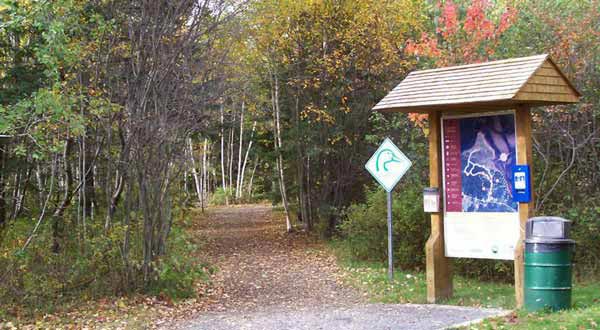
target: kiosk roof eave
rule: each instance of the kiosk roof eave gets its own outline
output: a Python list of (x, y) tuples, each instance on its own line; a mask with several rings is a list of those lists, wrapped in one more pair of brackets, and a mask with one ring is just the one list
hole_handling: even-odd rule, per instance
[(420, 71), (412, 72), (380, 101), (372, 110), (383, 112), (426, 113), (441, 111), (450, 111), (471, 112), (510, 109), (522, 105), (531, 107), (564, 104), (577, 103), (581, 95), (551, 59), (546, 54), (528, 57)]
[(449, 112), (456, 113), (463, 112), (468, 113), (470, 112), (495, 111), (507, 110), (519, 108), (525, 106), (531, 108), (563, 104), (574, 104), (574, 102), (569, 102), (529, 101), (512, 100), (504, 102), (479, 102), (455, 104), (433, 105), (420, 106), (400, 107), (378, 108), (372, 109), (381, 113), (417, 113), (428, 114), (434, 112), (440, 112), (438, 113)]

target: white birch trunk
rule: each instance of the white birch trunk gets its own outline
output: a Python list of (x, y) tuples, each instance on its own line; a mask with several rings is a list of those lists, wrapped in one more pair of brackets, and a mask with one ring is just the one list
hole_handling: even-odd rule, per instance
[(207, 155), (206, 166), (205, 181), (206, 181), (205, 188), (206, 186), (205, 193), (205, 200), (208, 201), (208, 199), (211, 189), (211, 168), (211, 158), (210, 156), (213, 152), (211, 143), (208, 143), (207, 148)]
[(246, 150), (246, 151), (242, 167), (241, 174), (239, 189), (240, 191), (240, 197), (242, 196), (245, 171), (249, 155), (253, 142), (253, 137), (256, 127), (257, 122), (255, 121), (254, 121), (248, 146)]
[(240, 118), (240, 129), (239, 138), (238, 159), (237, 174), (236, 179), (236, 183), (235, 198), (238, 199), (241, 197), (241, 180), (240, 182), (241, 174), (242, 151), (243, 147), (243, 131), (244, 113), (245, 103), (243, 100), (242, 102)]
[(44, 183), (42, 179), (42, 171), (40, 166), (38, 162), (36, 165), (35, 175), (37, 184), (38, 192), (38, 196), (40, 209), (43, 209), (42, 208), (44, 204)]
[(230, 130), (229, 144), (228, 148), (229, 152), (228, 167), (228, 172), (229, 178), (228, 189), (231, 190), (233, 186), (233, 167), (234, 151), (234, 147), (235, 131), (232, 127)]
[(184, 171), (184, 191), (186, 195), (186, 198), (189, 194), (188, 185), (188, 172), (186, 168)]
[(280, 122), (280, 116), (279, 99), (278, 101), (279, 93), (279, 86), (278, 79), (276, 74), (272, 74), (272, 79), (274, 82), (274, 89), (272, 92), (272, 103), (275, 116), (275, 140), (276, 150), (278, 155), (277, 162), (277, 168), (279, 176), (281, 197), (285, 212), (286, 220), (286, 231), (291, 233), (292, 229), (291, 221), (289, 214), (289, 209), (287, 197), (284, 177), (283, 164), (283, 158), (281, 150), (282, 144)]
[[(221, 139), (221, 151), (220, 149), (221, 170), (222, 188), (224, 193), (225, 193), (227, 188), (226, 184), (225, 173), (225, 165), (224, 158), (225, 160), (224, 147), (224, 109), (222, 104), (221, 103), (220, 109), (220, 113), (221, 133), (220, 131)], [(228, 199), (226, 194), (226, 205), (228, 205), (229, 204)]]
[(251, 198), (253, 195), (252, 187), (253, 185), (253, 180), (255, 173), (257, 167), (259, 163), (259, 159), (257, 156), (255, 164), (252, 171), (248, 187), (248, 194)]
[(202, 210), (204, 209), (205, 205), (206, 189), (206, 173), (207, 165), (206, 167), (207, 153), (207, 145), (208, 143), (206, 137), (204, 140), (203, 150), (202, 163), (201, 184), (202, 188), (200, 192), (201, 200), (201, 206)]
[(194, 178), (197, 196), (198, 197), (198, 201), (202, 204), (201, 188), (197, 171), (196, 166), (195, 157), (194, 159), (193, 150), (192, 139), (188, 137), (188, 140), (189, 154), (192, 166), (192, 173)]

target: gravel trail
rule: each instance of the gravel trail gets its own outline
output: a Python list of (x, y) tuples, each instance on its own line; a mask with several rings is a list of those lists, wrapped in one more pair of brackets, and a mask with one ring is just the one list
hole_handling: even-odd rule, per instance
[(205, 315), (189, 323), (180, 329), (193, 330), (281, 330), (285, 329), (290, 330), (387, 330), (400, 329), (423, 330), (445, 329), (452, 326), (463, 325), (471, 321), (502, 314), (502, 310), (482, 309), (435, 305), (385, 304), (363, 304), (345, 307), (319, 306), (302, 308), (297, 310), (266, 309), (261, 311), (250, 313), (214, 313)]

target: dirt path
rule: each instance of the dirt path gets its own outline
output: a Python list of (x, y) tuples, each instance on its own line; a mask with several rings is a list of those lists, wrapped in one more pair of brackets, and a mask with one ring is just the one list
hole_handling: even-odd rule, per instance
[(210, 239), (204, 249), (207, 253), (206, 258), (219, 270), (213, 279), (213, 289), (209, 292), (211, 302), (205, 307), (209, 311), (249, 311), (270, 306), (292, 307), (353, 304), (361, 301), (360, 295), (352, 289), (341, 285), (335, 259), (325, 251), (323, 243), (304, 233), (285, 234), (284, 222), (272, 209), (269, 205), (246, 205), (242, 207), (223, 207), (212, 209), (209, 217), (199, 227), (197, 234)]
[(498, 314), (503, 311), (460, 307), (432, 305), (370, 304), (357, 291), (342, 284), (341, 273), (334, 258), (321, 241), (303, 233), (285, 234), (284, 220), (267, 205), (244, 205), (246, 206), (213, 208), (197, 228), (197, 236), (207, 242), (202, 258), (207, 260), (218, 268), (213, 276), (211, 284), (200, 298), (202, 307), (188, 316), (187, 320), (176, 324), (164, 325), (163, 329), (212, 330), (314, 330), (318, 329), (339, 330), (443, 329), (447, 327)]

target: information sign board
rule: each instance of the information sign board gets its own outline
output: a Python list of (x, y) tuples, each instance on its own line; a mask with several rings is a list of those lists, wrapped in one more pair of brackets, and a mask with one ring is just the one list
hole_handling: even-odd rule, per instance
[(442, 118), (442, 144), (444, 196), (444, 222), (445, 254), (449, 257), (460, 257), (513, 260), (515, 247), (519, 237), (519, 225), (518, 204), (513, 195), (512, 181), (513, 177), (512, 171), (516, 161), (515, 128), (515, 116), (513, 111), (500, 113), (459, 116), (447, 116)]

